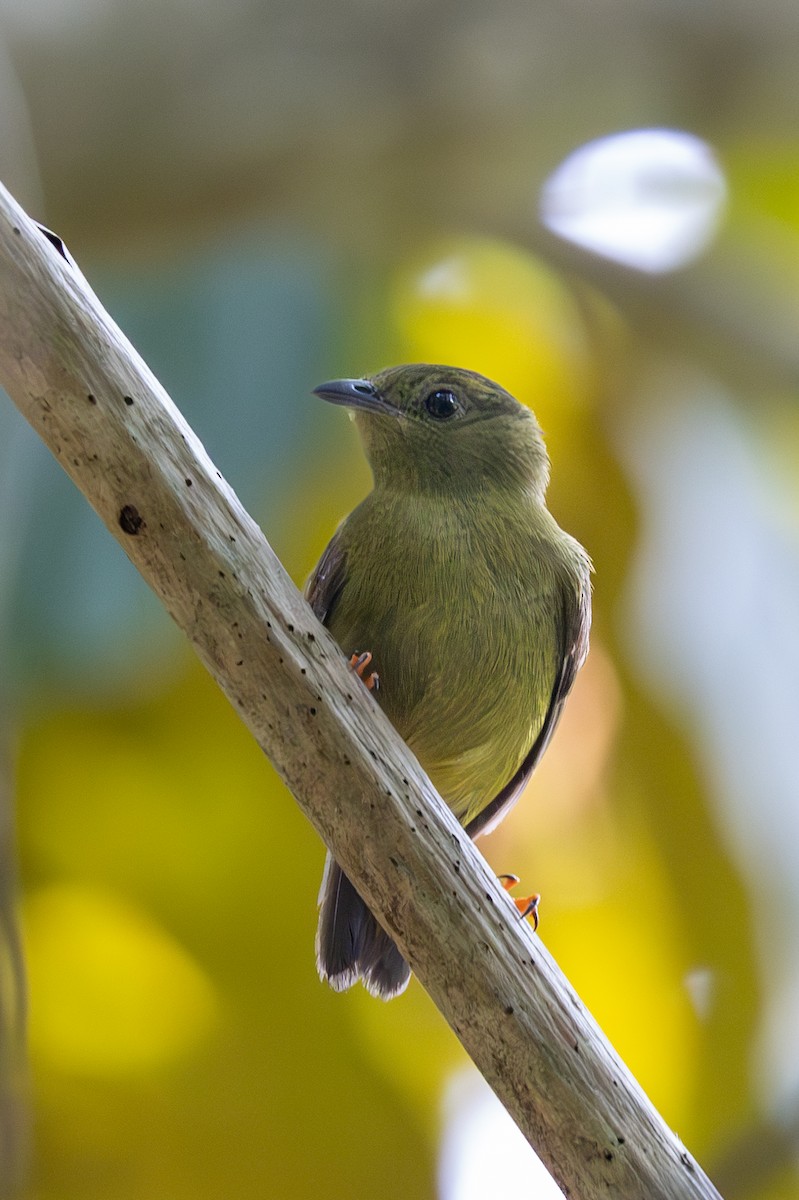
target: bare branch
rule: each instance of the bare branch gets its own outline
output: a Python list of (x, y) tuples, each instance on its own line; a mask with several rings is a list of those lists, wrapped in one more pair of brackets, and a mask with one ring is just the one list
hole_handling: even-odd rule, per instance
[(158, 382), (101, 307), (76, 268), (65, 260), (5, 192), (0, 192), (0, 381), (161, 599), (293, 792), (300, 805), (397, 942), (450, 1025), (566, 1194), (586, 1200), (611, 1195), (617, 1200), (719, 1200), (717, 1192), (647, 1100), (544, 948), (517, 912), (374, 701), (348, 669), (334, 642), (316, 620), (266, 542)]

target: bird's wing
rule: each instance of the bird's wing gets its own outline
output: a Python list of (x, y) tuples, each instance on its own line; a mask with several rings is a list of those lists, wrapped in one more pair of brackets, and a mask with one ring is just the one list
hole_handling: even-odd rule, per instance
[(346, 567), (347, 557), (340, 530), (338, 530), (329, 543), (305, 587), (305, 596), (318, 619), (325, 625), (329, 625), (332, 614), (346, 581)]
[(585, 579), (578, 593), (570, 593), (564, 604), (561, 625), (561, 643), (562, 653), (560, 666), (543, 724), (535, 741), (516, 772), (496, 796), (466, 827), (466, 832), (473, 838), (491, 831), (508, 812), (522, 792), (548, 745), (560, 718), (565, 702), (588, 652), (589, 633), (591, 620), (591, 604), (590, 583)]

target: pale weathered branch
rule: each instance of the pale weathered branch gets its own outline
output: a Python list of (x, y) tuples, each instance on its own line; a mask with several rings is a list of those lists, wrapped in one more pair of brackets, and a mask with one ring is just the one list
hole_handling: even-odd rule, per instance
[(616, 1200), (708, 1200), (719, 1195), (645, 1097), (543, 947), (517, 912), (372, 698), (350, 672), (335, 644), (314, 617), (262, 536), (162, 388), (99, 304), (76, 268), (65, 260), (5, 192), (0, 192), (0, 381), (161, 599), (294, 793), (298, 802), (406, 955), (414, 970), (486, 1078), (566, 1193), (582, 1200), (611, 1196)]

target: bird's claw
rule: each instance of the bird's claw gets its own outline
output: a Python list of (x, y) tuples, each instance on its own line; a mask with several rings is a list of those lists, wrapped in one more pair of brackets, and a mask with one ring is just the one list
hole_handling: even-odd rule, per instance
[(540, 900), (540, 894), (534, 893), (525, 898), (514, 898), (513, 901), (520, 913), (521, 919), (531, 918), (533, 923), (533, 930), (537, 931), (539, 924), (539, 918), (538, 911)]
[[(520, 914), (521, 919), (532, 917), (534, 931), (538, 930), (539, 920), (538, 910), (540, 901), (540, 894), (535, 893), (523, 898), (512, 898)], [(508, 891), (520, 882), (519, 877), (509, 872), (498, 876), (503, 888)]]
[(369, 691), (375, 691), (379, 690), (379, 676), (377, 672), (373, 671), (366, 675), (366, 671), (372, 661), (373, 656), (369, 650), (361, 653), (355, 653), (351, 656), (349, 665), (355, 672), (365, 685)]

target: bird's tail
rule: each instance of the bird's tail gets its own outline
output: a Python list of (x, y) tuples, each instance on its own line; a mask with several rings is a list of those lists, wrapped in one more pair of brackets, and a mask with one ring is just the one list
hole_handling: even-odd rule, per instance
[(360, 978), (369, 992), (386, 1001), (401, 993), (407, 986), (411, 971), (396, 945), (380, 926), (343, 871), (328, 852), (319, 898), (320, 911), (316, 942), (317, 965), (321, 978), (338, 991), (346, 990)]

